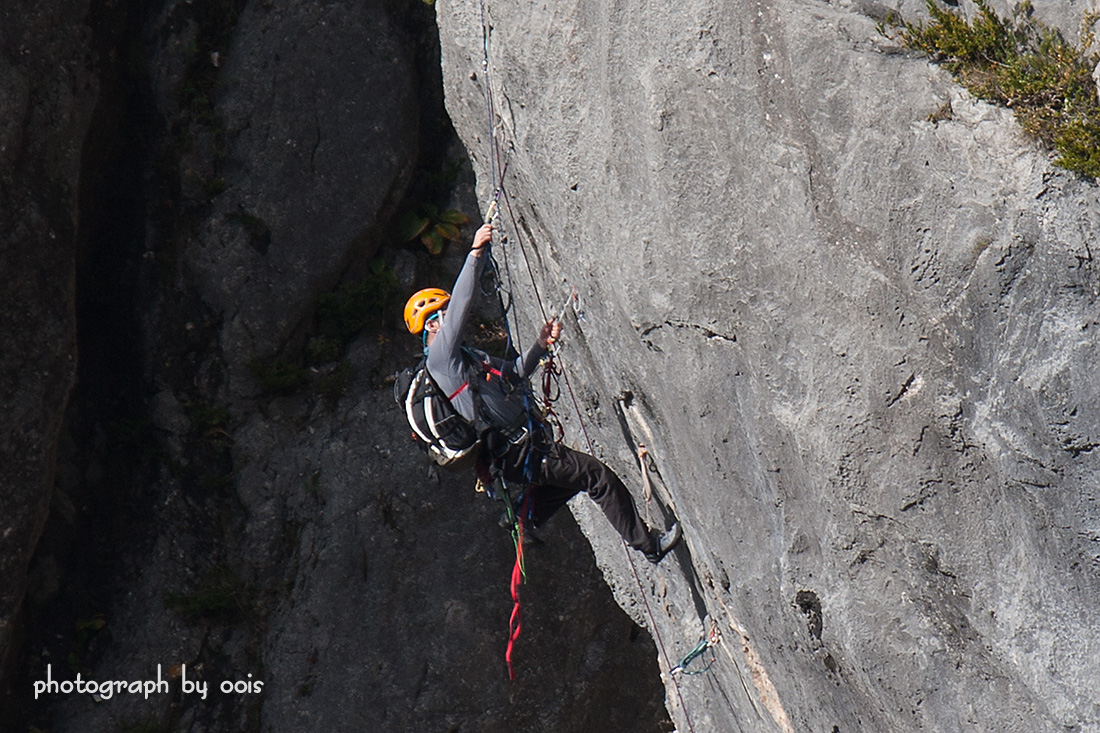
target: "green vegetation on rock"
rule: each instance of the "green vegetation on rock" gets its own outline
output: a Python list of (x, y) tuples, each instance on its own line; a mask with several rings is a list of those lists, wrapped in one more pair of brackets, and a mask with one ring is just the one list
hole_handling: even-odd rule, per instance
[(934, 60), (948, 70), (975, 96), (1013, 109), (1024, 130), (1058, 152), (1057, 165), (1094, 179), (1100, 177), (1100, 100), (1092, 74), (1100, 59), (1100, 53), (1095, 48), (1092, 26), (1098, 18), (1090, 14), (1083, 20), (1080, 47), (1065, 40), (1059, 31), (1034, 18), (1030, 1), (1019, 4), (1010, 19), (1002, 19), (982, 0), (975, 0), (977, 14), (971, 21), (928, 0), (929, 22), (891, 21), (899, 39), (905, 46), (928, 53)]
[(402, 216), (398, 223), (399, 235), (402, 242), (419, 240), (432, 255), (440, 255), (447, 241), (455, 242), (461, 241), (460, 227), (469, 222), (469, 217), (463, 213), (454, 209), (442, 211), (432, 204), (424, 203)]
[(195, 590), (190, 593), (168, 593), (164, 600), (165, 607), (178, 612), (188, 621), (206, 620), (235, 622), (246, 618), (253, 614), (256, 600), (256, 589), (242, 580), (230, 569), (224, 565), (216, 565), (206, 572)]
[(365, 329), (380, 329), (385, 321), (387, 311), (393, 304), (399, 289), (397, 277), (381, 257), (369, 261), (367, 275), (358, 281), (343, 284), (334, 290), (321, 295), (318, 301), (315, 321), (316, 331), (307, 348), (307, 360), (313, 364), (332, 362), (341, 358), (348, 345)]

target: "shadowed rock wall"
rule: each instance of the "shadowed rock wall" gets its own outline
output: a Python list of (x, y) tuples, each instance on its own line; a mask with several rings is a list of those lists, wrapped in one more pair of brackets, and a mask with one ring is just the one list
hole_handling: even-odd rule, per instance
[[(56, 465), (57, 443), (76, 368), (75, 287), (81, 143), (99, 95), (98, 81), (84, 64), (91, 50), (88, 32), (79, 22), (86, 10), (86, 2), (60, 6), (9, 2), (0, 11), (0, 306), (0, 396), (0, 451), (4, 464), (0, 486), (0, 684), (9, 676), (15, 642), (12, 636), (27, 587), (27, 565), (46, 518)], [(8, 690), (0, 687), (0, 705), (7, 698)]]
[[(506, 170), (503, 226), (513, 264), (527, 258), (548, 311), (576, 285), (580, 311), (569, 315), (562, 351), (581, 409), (568, 420), (572, 442), (584, 446), (581, 423), (603, 457), (641, 488), (633, 444), (650, 446), (657, 493), (686, 526), (686, 546), (658, 569), (643, 568), (639, 584), (616, 538), (583, 503), (574, 508), (623, 607), (656, 632), (662, 671), (676, 664), (714, 625), (723, 635), (706, 676), (665, 676), (670, 709), (680, 730), (1100, 730), (1100, 656), (1095, 635), (1100, 595), (1098, 364), (1097, 187), (1051, 166), (1047, 155), (1022, 135), (1010, 112), (974, 101), (926, 58), (902, 50), (876, 31), (877, 5), (782, 0), (635, 6), (583, 1), (545, 5), (439, 0), (447, 107), (477, 166), (482, 201), (493, 193), (489, 148), (493, 128)], [(514, 267), (518, 313), (532, 325), (540, 316), (526, 268)]]
[[(394, 234), (394, 218), (428, 203), (477, 215), (470, 173), (442, 107), (437, 36), (430, 9), (418, 0), (406, 2), (165, 2), (0, 10), (0, 101), (4, 322), (4, 481), (0, 499), (0, 654), (11, 659), (1, 671), (0, 729), (68, 731), (476, 730), (480, 731), (659, 730), (668, 724), (651, 641), (614, 602), (576, 525), (563, 513), (528, 552), (523, 632), (516, 649), (517, 682), (509, 683), (505, 663), (514, 546), (496, 521), (503, 507), (474, 492), (472, 476), (439, 474), (413, 444), (387, 377), (418, 359), (421, 344), (401, 330), (400, 305), (415, 288), (452, 281), (465, 255), (465, 241), (440, 258)], [(49, 670), (54, 681), (166, 680), (170, 691), (142, 694), (31, 693)], [(311, 350), (326, 302), (346, 331), (322, 356)], [(245, 693), (220, 691), (222, 682), (264, 683)], [(188, 681), (207, 684), (206, 694), (183, 690), (184, 665)]]

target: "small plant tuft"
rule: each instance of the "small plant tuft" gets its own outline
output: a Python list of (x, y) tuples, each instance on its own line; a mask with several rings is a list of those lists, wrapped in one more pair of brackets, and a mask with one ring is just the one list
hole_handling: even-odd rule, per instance
[(452, 209), (440, 212), (437, 206), (425, 203), (406, 213), (399, 219), (398, 226), (399, 236), (402, 242), (419, 240), (432, 255), (440, 255), (447, 241), (461, 241), (460, 227), (469, 222), (469, 217), (460, 211)]
[(387, 313), (399, 289), (397, 277), (382, 258), (375, 258), (368, 265), (367, 275), (360, 281), (343, 285), (319, 298), (315, 321), (316, 331), (306, 348), (306, 359), (309, 364), (314, 365), (339, 361), (347, 347), (364, 329), (380, 329), (385, 322)]
[(935, 62), (952, 72), (967, 89), (978, 97), (1013, 109), (1024, 130), (1058, 152), (1057, 165), (1095, 180), (1100, 177), (1100, 100), (1092, 74), (1100, 60), (1092, 28), (1098, 17), (1088, 14), (1082, 24), (1082, 41), (1079, 47), (1065, 40), (1059, 31), (1034, 18), (1030, 1), (1019, 4), (1010, 19), (1002, 19), (982, 0), (974, 0), (978, 13), (971, 21), (928, 0), (930, 23), (890, 20), (899, 41), (907, 47), (927, 52)]
[(321, 497), (320, 481), (321, 477), (321, 471), (316, 471), (303, 483), (303, 487), (307, 494), (315, 501), (319, 501)]
[(202, 436), (207, 436), (217, 432), (224, 432), (226, 426), (230, 420), (230, 412), (227, 406), (204, 401), (198, 401), (187, 406), (189, 418), (195, 431)]
[(334, 401), (346, 394), (353, 375), (353, 371), (350, 361), (343, 359), (335, 366), (316, 378), (315, 385), (317, 392), (329, 400)]
[(258, 357), (250, 360), (246, 365), (258, 381), (263, 394), (293, 394), (308, 383), (308, 375), (305, 369), (299, 365), (284, 361), (271, 361)]
[(224, 565), (217, 565), (210, 569), (203, 577), (197, 589), (191, 593), (168, 593), (164, 600), (165, 607), (177, 612), (189, 621), (203, 620), (237, 622), (252, 614), (256, 598), (256, 592), (254, 588), (240, 579), (234, 572)]

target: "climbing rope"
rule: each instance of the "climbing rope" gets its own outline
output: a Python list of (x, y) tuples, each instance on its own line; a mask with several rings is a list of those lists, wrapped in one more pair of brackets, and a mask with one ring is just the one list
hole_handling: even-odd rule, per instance
[[(534, 296), (544, 323), (547, 319), (547, 312), (517, 221), (505, 184), (504, 174), (507, 163), (501, 168), (497, 120), (492, 90), (490, 44), (491, 31), (486, 8), (486, 0), (480, 0), (483, 48), (483, 68), (489, 132), (489, 160), (494, 194), (488, 211), (499, 217), (500, 202), (508, 215), (511, 231), (515, 234), (517, 247), (523, 259), (530, 278)], [(658, 647), (666, 669), (674, 670), (659, 630), (632, 553), (625, 540), (621, 541), (649, 621), (649, 627)], [(564, 382), (590, 453), (595, 455), (595, 446), (588, 432), (566, 368), (558, 354), (556, 366), (557, 374)], [(515, 604), (507, 654), (510, 676), (514, 679), (511, 657), (515, 639), (519, 632), (519, 601), (516, 577), (522, 556), (522, 541), (517, 543), (517, 564), (513, 571), (513, 597)], [(694, 728), (680, 688), (677, 675), (670, 675), (688, 730), (694, 733)], [(505, 316), (506, 330), (511, 345), (511, 330), (508, 325), (508, 313), (513, 305), (510, 292)], [(495, 272), (499, 275), (499, 269), (490, 249), (489, 255)], [(511, 286), (511, 274), (507, 267), (507, 250), (505, 254), (505, 270)], [(544, 380), (544, 397), (550, 393)], [(575, 290), (570, 300), (576, 301)], [(555, 365), (553, 358), (546, 363)], [(681, 663), (676, 667), (682, 669), (685, 665)]]
[[(503, 178), (498, 175), (496, 153), (497, 153), (495, 116), (495, 105), (493, 100), (492, 91), (490, 61), (490, 42), (491, 30), (488, 23), (485, 1), (481, 0), (480, 8), (482, 31), (483, 50), (482, 69), (484, 78), (487, 113), (489, 124), (489, 158), (491, 179), (494, 184), (494, 203), (500, 192), (497, 182)], [(492, 216), (486, 216), (486, 221), (491, 220)]]
[(558, 415), (554, 409), (553, 405), (561, 396), (560, 380), (562, 375), (562, 370), (553, 351), (546, 358), (543, 365), (542, 380), (542, 402), (541, 407), (545, 421), (552, 431), (552, 439), (555, 444), (562, 442), (564, 438), (564, 428)]
[[(563, 372), (557, 358), (557, 351), (555, 340), (552, 336), (548, 343), (548, 351), (542, 362), (542, 391), (539, 409), (543, 417), (543, 421), (550, 430), (552, 443), (559, 444), (564, 440), (564, 428), (554, 406), (561, 394), (561, 380)], [(553, 322), (561, 324), (570, 303), (576, 302), (577, 295), (574, 287)]]
[(521, 616), (520, 586), (526, 582), (526, 571), (524, 553), (524, 529), (531, 502), (531, 494), (529, 490), (524, 492), (520, 512), (517, 517), (512, 508), (512, 500), (505, 484), (501, 478), (508, 514), (512, 522), (516, 557), (511, 576), (510, 589), (514, 604), (509, 623), (509, 637), (505, 656), (510, 680), (515, 680), (515, 673), (512, 660), (514, 649), (522, 629)]
[[(656, 622), (655, 617), (635, 562), (634, 556), (625, 540), (621, 539), (621, 544), (624, 550), (647, 615), (650, 629), (664, 663), (665, 669), (673, 670), (670, 658)], [(595, 453), (594, 443), (589, 435), (576, 398), (571, 386), (567, 373), (563, 367), (564, 380), (581, 428), (591, 454)], [(694, 727), (689, 713), (683, 698), (677, 676), (670, 674), (670, 678), (686, 722), (688, 730), (694, 733)]]

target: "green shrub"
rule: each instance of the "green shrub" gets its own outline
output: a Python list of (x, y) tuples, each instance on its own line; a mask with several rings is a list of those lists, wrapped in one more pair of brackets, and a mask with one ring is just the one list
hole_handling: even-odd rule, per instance
[(198, 434), (204, 436), (213, 431), (224, 430), (230, 419), (230, 413), (227, 406), (203, 401), (199, 401), (187, 405), (188, 414), (194, 429)]
[(1019, 4), (1010, 20), (1000, 19), (983, 0), (975, 0), (978, 15), (970, 21), (927, 0), (930, 22), (892, 22), (898, 40), (907, 47), (923, 51), (955, 75), (974, 96), (1012, 108), (1025, 131), (1059, 152), (1056, 164), (1094, 179), (1100, 177), (1100, 102), (1092, 73), (1100, 59), (1100, 53), (1093, 50), (1092, 15), (1083, 21), (1082, 45), (1078, 47), (1065, 40), (1057, 29), (1051, 28), (1033, 17), (1030, 2)]
[(404, 242), (419, 240), (432, 255), (440, 255), (447, 241), (461, 241), (460, 227), (469, 222), (469, 217), (460, 211), (452, 209), (440, 212), (438, 207), (424, 202), (414, 210), (406, 212), (398, 221), (399, 238)]
[(317, 377), (315, 387), (319, 394), (331, 400), (336, 400), (345, 394), (353, 376), (351, 364), (348, 360), (344, 359), (333, 368)]
[(266, 395), (292, 395), (310, 388), (323, 397), (335, 399), (344, 394), (352, 378), (352, 366), (345, 358), (347, 347), (365, 330), (373, 331), (381, 329), (389, 316), (400, 288), (396, 275), (380, 257), (368, 262), (367, 275), (358, 281), (344, 284), (318, 298), (313, 324), (313, 332), (301, 353), (290, 361), (259, 357), (251, 358), (246, 364), (258, 382), (262, 393)]

